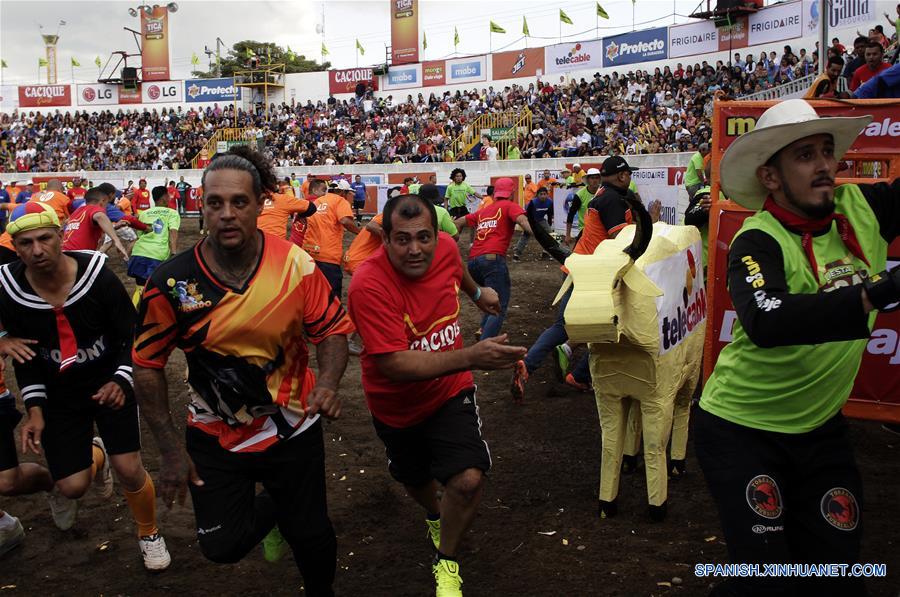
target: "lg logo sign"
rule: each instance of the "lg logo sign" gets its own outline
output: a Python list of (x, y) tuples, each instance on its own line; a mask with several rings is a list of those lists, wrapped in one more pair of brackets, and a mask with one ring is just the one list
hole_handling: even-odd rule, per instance
[(168, 100), (175, 101), (179, 101), (179, 86), (175, 84), (164, 84), (162, 85), (152, 84), (147, 86), (146, 91), (147, 97), (152, 101), (164, 101)]
[(83, 99), (87, 102), (93, 102), (96, 98), (96, 94), (93, 88), (87, 87), (83, 89), (82, 95)]

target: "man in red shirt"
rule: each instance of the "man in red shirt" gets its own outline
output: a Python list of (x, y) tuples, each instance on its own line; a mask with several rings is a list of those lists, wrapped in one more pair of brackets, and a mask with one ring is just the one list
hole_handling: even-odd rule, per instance
[(63, 234), (63, 249), (67, 251), (82, 250), (88, 250), (95, 251), (104, 233), (108, 235), (117, 249), (126, 261), (130, 258), (128, 253), (118, 236), (112, 223), (106, 213), (106, 204), (108, 200), (108, 196), (99, 186), (91, 189), (85, 194), (84, 205), (75, 210), (66, 222)]
[(499, 294), (501, 307), (499, 314), (486, 314), (482, 317), (480, 333), (480, 338), (488, 338), (499, 335), (507, 310), (511, 292), (511, 284), (506, 259), (508, 248), (517, 223), (527, 234), (533, 234), (524, 210), (516, 203), (509, 201), (515, 190), (515, 182), (510, 178), (501, 178), (496, 181), (493, 195), (495, 202), (479, 211), (456, 219), (455, 224), (460, 229), (469, 226), (475, 228), (475, 238), (469, 253), (468, 270), (477, 283), (493, 288)]
[[(524, 348), (505, 345), (505, 336), (485, 340), (464, 348), (459, 318), (459, 288), (485, 312), (498, 313), (500, 299), (491, 288), (477, 286), (464, 268), (455, 241), (447, 234), (438, 232), (436, 211), (429, 201), (416, 195), (401, 195), (388, 200), (383, 212), (382, 233), (384, 244), (356, 270), (350, 285), (348, 304), (349, 314), (365, 344), (361, 357), (363, 388), (378, 436), (386, 446), (391, 476), (405, 485), (410, 496), (426, 510), (430, 537), (437, 552), (433, 566), (439, 596), (461, 596), (457, 551), (462, 538), (473, 519), (483, 489), (483, 475), (491, 466), (490, 454), (482, 436), (471, 369), (507, 369), (526, 352)], [(440, 501), (437, 496), (441, 484), (444, 488)]]
[(71, 187), (66, 193), (71, 202), (75, 203), (74, 202), (84, 197), (86, 190), (83, 186), (83, 182), (81, 178), (76, 178), (73, 182)]
[(137, 216), (144, 210), (150, 209), (153, 205), (151, 201), (151, 196), (150, 192), (147, 188), (147, 183), (146, 179), (140, 179), (139, 184), (139, 188), (133, 191), (132, 204)]
[(174, 181), (170, 181), (166, 189), (169, 199), (168, 207), (177, 211), (182, 215), (183, 211), (180, 207), (181, 202), (181, 194), (176, 187), (176, 183)]
[(851, 91), (855, 91), (864, 83), (876, 75), (890, 67), (890, 65), (883, 61), (883, 56), (884, 50), (881, 44), (877, 42), (869, 42), (865, 48), (865, 64), (855, 70), (849, 87)]

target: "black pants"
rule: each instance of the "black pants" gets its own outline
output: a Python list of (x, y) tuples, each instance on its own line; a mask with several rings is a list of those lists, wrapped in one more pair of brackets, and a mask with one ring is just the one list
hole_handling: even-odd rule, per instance
[[(862, 486), (849, 439), (847, 423), (840, 413), (815, 430), (801, 434), (786, 434), (757, 430), (732, 423), (698, 408), (695, 418), (694, 441), (698, 460), (718, 508), (731, 563), (857, 563), (860, 551), (861, 533)], [(865, 586), (860, 578), (797, 579), (793, 578), (732, 578), (713, 589), (713, 595), (865, 595)]]
[(340, 266), (335, 264), (317, 261), (315, 263), (325, 276), (329, 284), (339, 300), (341, 299), (342, 291), (343, 272)]
[[(204, 485), (190, 487), (196, 519), (199, 545), (205, 557), (217, 563), (234, 563), (239, 561), (265, 537), (276, 524), (293, 551), (296, 562), (304, 580), (306, 594), (312, 596), (331, 596), (336, 564), (336, 537), (327, 513), (323, 439), (321, 423), (317, 423), (297, 437), (258, 453), (233, 453), (221, 447), (215, 437), (193, 428), (187, 428), (187, 450)], [(256, 495), (256, 483), (261, 483), (265, 491)]]

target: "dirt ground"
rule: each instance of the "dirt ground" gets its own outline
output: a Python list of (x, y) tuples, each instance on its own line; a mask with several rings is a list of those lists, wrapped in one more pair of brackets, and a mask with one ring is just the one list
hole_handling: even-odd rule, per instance
[[(669, 518), (659, 525), (648, 521), (643, 473), (622, 477), (618, 518), (598, 519), (599, 426), (593, 397), (558, 386), (548, 365), (532, 376), (525, 405), (513, 405), (508, 392), (509, 372), (476, 373), (481, 414), (494, 462), (480, 509), (460, 554), (466, 596), (704, 595), (710, 581), (694, 577), (693, 564), (727, 561), (716, 511), (690, 448), (687, 477), (670, 485)], [(109, 502), (91, 493), (83, 499), (76, 528), (63, 534), (54, 527), (43, 495), (0, 499), (0, 507), (20, 517), (28, 535), (23, 546), (0, 560), (0, 595), (160, 595), (171, 592), (187, 595), (285, 595), (298, 593), (303, 583), (290, 557), (275, 565), (264, 562), (260, 547), (235, 566), (208, 563), (198, 551), (191, 505), (159, 511), (159, 524), (174, 559), (168, 572), (151, 575), (142, 568), (127, 505), (119, 489)], [(337, 594), (342, 595), (407, 596), (433, 595), (430, 543), (426, 541), (423, 514), (388, 475), (383, 447), (374, 433), (361, 389), (359, 361), (352, 357), (341, 387), (344, 411), (339, 421), (325, 423), (329, 505), (338, 540)], [(900, 588), (897, 501), (900, 496), (900, 440), (871, 422), (853, 421), (852, 434), (865, 485), (863, 562), (886, 562), (888, 577), (867, 582), (871, 595), (895, 596)], [(549, 306), (562, 278), (552, 262), (539, 260), (533, 243), (522, 263), (510, 263), (514, 290), (505, 328), (512, 342), (528, 346), (554, 318), (555, 308)], [(175, 353), (168, 371), (174, 417), (183, 424), (187, 394), (182, 380), (183, 354)], [(152, 475), (158, 471), (158, 451), (148, 430), (144, 427), (144, 460)], [(463, 325), (468, 343), (478, 326), (478, 311), (463, 300)], [(197, 240), (195, 221), (187, 221), (180, 245), (186, 247)], [(113, 265), (124, 276), (120, 262)]]

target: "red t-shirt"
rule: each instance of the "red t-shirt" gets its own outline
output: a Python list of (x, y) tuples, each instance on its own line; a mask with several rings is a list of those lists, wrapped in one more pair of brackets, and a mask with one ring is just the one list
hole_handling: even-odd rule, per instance
[(868, 64), (864, 64), (855, 70), (849, 86), (850, 91), (855, 91), (857, 89), (864, 83), (886, 69), (890, 68), (889, 64), (883, 61), (879, 66), (877, 70), (873, 71), (869, 68)]
[(66, 194), (70, 200), (74, 202), (76, 200), (84, 197), (86, 190), (79, 186), (77, 187), (73, 187), (67, 190)]
[(441, 231), (430, 268), (422, 278), (412, 281), (396, 271), (390, 262), (383, 246), (357, 268), (352, 278), (347, 301), (349, 314), (363, 340), (364, 348), (361, 358), (363, 388), (369, 408), (375, 418), (391, 427), (402, 428), (414, 425), (428, 418), (450, 398), (475, 384), (470, 371), (463, 371), (424, 381), (398, 382), (389, 380), (377, 367), (373, 355), (414, 350), (447, 352), (464, 348), (459, 319), (460, 307), (458, 291), (463, 275), (462, 264), (457, 246), (450, 236)]
[(151, 208), (152, 207), (150, 190), (139, 188), (134, 190), (132, 205), (136, 212), (140, 212)]
[(96, 213), (106, 213), (104, 208), (95, 204), (86, 204), (75, 210), (66, 222), (63, 237), (63, 250), (97, 250), (98, 244), (103, 233), (101, 229), (93, 219)]
[(177, 210), (178, 208), (178, 201), (181, 197), (180, 192), (174, 187), (168, 187), (167, 191), (169, 198), (169, 202), (168, 207)]
[(495, 200), (495, 202), (479, 211), (466, 216), (466, 223), (476, 230), (475, 239), (469, 253), (469, 258), (487, 254), (506, 255), (515, 227), (516, 219), (525, 212), (519, 205), (507, 200)]

